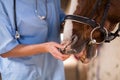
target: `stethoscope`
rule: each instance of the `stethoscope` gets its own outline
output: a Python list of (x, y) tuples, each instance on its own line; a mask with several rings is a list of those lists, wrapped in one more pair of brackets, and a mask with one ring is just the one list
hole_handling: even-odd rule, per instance
[(16, 15), (16, 0), (14, 0), (13, 9), (14, 7), (14, 20), (15, 32), (15, 39), (19, 39), (20, 38), (20, 34), (18, 30), (17, 23), (17, 22), (16, 18), (17, 20)]
[[(15, 32), (15, 39), (20, 39), (20, 34), (17, 26), (17, 22), (16, 11), (16, 0), (14, 0), (13, 3), (14, 12), (13, 10), (14, 16), (14, 20)], [(47, 10), (48, 12), (47, 7), (47, 0), (45, 0), (46, 13), (46, 15), (44, 16), (39, 15), (38, 10), (38, 0), (36, 0), (36, 4), (35, 9), (36, 7), (35, 12), (38, 18), (42, 20), (46, 20), (47, 16)]]

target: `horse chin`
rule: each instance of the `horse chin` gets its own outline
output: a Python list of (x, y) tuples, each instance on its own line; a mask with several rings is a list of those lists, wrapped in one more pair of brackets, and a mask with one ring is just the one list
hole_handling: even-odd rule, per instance
[(81, 63), (89, 63), (91, 61), (95, 60), (95, 59), (97, 56), (97, 49), (96, 45), (86, 45), (86, 46), (79, 54), (81, 55), (79, 59), (83, 62)]
[(83, 63), (89, 63), (89, 62), (94, 60), (97, 56), (97, 45), (89, 45), (85, 43), (83, 45), (82, 44), (80, 49), (80, 47), (75, 49), (72, 49), (76, 51), (76, 53), (74, 54), (77, 58), (79, 60)]

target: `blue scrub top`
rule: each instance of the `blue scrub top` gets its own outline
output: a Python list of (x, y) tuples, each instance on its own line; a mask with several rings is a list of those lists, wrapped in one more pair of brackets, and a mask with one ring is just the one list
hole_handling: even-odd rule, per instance
[[(46, 11), (45, 0), (38, 0), (38, 11), (39, 15), (44, 16), (47, 14), (47, 18), (46, 20), (42, 20), (38, 18), (37, 14), (35, 13), (36, 7), (36, 0), (16, 0), (16, 3), (17, 25), (19, 32), (21, 35), (21, 39), (20, 37), (19, 41), (14, 38), (15, 36), (15, 32), (13, 6), (13, 0), (0, 0), (0, 54), (2, 54), (9, 51), (15, 47), (20, 44), (37, 44), (50, 41), (60, 42), (60, 33), (59, 35), (60, 26), (59, 26), (62, 19), (64, 15), (61, 10), (60, 7), (60, 1), (58, 0), (48, 0), (47, 3), (47, 13)], [(40, 54), (32, 56), (27, 57), (13, 58), (4, 58), (0, 57), (0, 71), (2, 74), (2, 80), (64, 80), (64, 69), (62, 61), (55, 59), (50, 53), (46, 53), (44, 54)]]

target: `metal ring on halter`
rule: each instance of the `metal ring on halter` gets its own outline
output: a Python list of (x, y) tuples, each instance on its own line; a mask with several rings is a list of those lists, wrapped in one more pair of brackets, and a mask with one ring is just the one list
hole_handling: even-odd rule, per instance
[(105, 43), (105, 41), (108, 36), (108, 32), (106, 28), (104, 26), (103, 31), (104, 29), (103, 33), (101, 30), (102, 33), (106, 35), (105, 37), (104, 35), (104, 39), (100, 42), (97, 42), (96, 39), (93, 38), (93, 33), (97, 30), (102, 28), (99, 26), (97, 27), (96, 27), (91, 31), (90, 36), (91, 41), (89, 42), (92, 44), (102, 44), (104, 41)]

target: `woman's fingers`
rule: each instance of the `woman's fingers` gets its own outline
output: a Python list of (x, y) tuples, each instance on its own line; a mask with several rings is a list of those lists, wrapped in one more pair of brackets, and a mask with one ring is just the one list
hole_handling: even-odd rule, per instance
[(65, 60), (68, 58), (69, 58), (70, 55), (66, 55), (60, 52), (59, 49), (63, 49), (65, 47), (57, 43), (53, 42), (49, 42), (47, 45), (47, 49), (49, 53), (50, 52), (56, 59)]
[(70, 55), (66, 55), (61, 53), (56, 47), (51, 48), (52, 50), (51, 49), (51, 54), (56, 58), (62, 60), (67, 60), (65, 59), (69, 58)]

